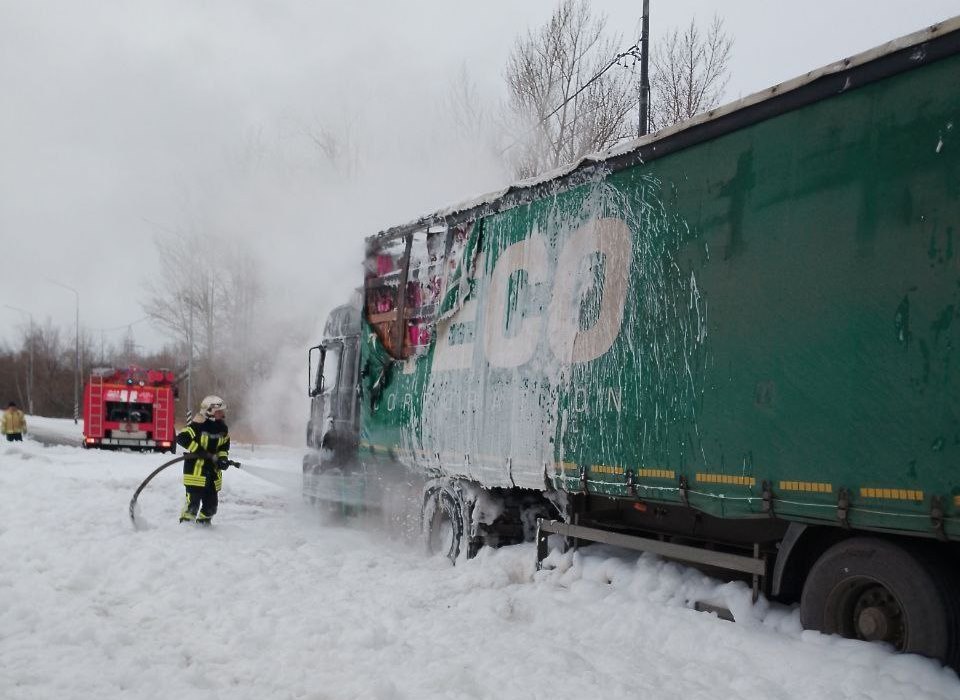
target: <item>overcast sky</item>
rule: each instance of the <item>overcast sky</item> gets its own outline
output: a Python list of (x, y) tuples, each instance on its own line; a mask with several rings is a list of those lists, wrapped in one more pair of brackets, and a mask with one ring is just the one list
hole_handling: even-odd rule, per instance
[[(97, 0), (0, 0), (0, 301), (67, 329), (72, 340), (75, 297), (63, 284), (78, 292), (81, 327), (110, 344), (119, 341), (130, 323), (138, 345), (155, 350), (165, 337), (143, 320), (144, 283), (159, 276), (153, 239), (177, 231), (210, 231), (251, 252), (261, 263), (271, 311), (319, 329), (326, 310), (344, 300), (358, 281), (362, 238), (450, 203), (499, 187), (509, 179), (483, 148), (462, 143), (440, 119), (449, 84), (465, 68), (490, 103), (501, 97), (503, 64), (516, 35), (547, 19), (556, 4), (546, 1), (487, 0), (481, 4), (435, 0), (328, 2), (320, 0)], [(718, 7), (735, 42), (727, 102), (959, 13), (960, 0), (806, 2), (651, 0), (652, 40), (695, 15), (705, 23)], [(595, 0), (593, 7), (624, 35), (624, 47), (634, 42), (641, 0)], [(348, 154), (337, 169), (321, 159), (311, 138), (325, 132), (337, 135)], [(26, 315), (0, 305), (0, 342), (16, 343)]]

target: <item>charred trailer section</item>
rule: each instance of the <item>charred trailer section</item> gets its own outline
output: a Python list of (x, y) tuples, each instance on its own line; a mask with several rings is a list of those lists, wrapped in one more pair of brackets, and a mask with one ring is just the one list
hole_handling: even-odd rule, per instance
[(340, 416), (351, 420), (355, 462), (364, 475), (406, 473), (422, 480), (421, 518), (430, 549), (455, 559), (489, 546), (536, 538), (542, 555), (551, 532), (568, 543), (609, 542), (744, 574), (760, 592), (800, 604), (805, 627), (895, 646), (960, 666), (960, 612), (956, 601), (960, 512), (960, 324), (960, 81), (960, 17), (832, 65), (608, 153), (587, 158), (557, 172), (368, 238), (364, 285), (358, 308), (353, 403), (338, 404), (317, 434), (328, 434)]

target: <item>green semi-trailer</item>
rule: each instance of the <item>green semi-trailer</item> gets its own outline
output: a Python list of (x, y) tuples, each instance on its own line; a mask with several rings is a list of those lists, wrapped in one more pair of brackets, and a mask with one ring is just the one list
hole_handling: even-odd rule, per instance
[(381, 489), (395, 476), (422, 482), (422, 516), (428, 544), (455, 559), (487, 546), (536, 538), (542, 558), (549, 533), (652, 550), (671, 557), (745, 572), (770, 596), (799, 603), (805, 627), (891, 644), (960, 666), (960, 355), (960, 174), (960, 18), (955, 18), (546, 176), (388, 230), (368, 239), (362, 299), (332, 312), (321, 344), (311, 351), (313, 406), (304, 466), (305, 492), (330, 473), (351, 475), (351, 493)]

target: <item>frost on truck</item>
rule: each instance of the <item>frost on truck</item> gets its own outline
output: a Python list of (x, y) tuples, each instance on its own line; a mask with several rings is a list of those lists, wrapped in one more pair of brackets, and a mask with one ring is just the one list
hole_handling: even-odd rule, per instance
[[(799, 603), (804, 626), (895, 646), (960, 665), (960, 616), (954, 604), (960, 535), (960, 367), (955, 356), (960, 308), (960, 263), (954, 239), (960, 230), (960, 83), (960, 21), (954, 20), (813, 73), (610, 153), (589, 157), (556, 173), (385, 231), (368, 239), (359, 300), (332, 313), (324, 344), (341, 344), (353, 380), (330, 394), (323, 435), (351, 434), (346, 450), (358, 488), (381, 489), (385, 479), (417, 483), (426, 543), (452, 558), (533, 537), (539, 519), (541, 555), (550, 531), (574, 540), (609, 542), (741, 572), (767, 595)], [(322, 457), (308, 467), (323, 471)]]

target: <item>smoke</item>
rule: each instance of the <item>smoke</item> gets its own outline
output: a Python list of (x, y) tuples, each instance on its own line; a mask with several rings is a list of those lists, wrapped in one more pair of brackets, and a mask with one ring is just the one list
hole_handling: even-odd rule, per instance
[(306, 350), (319, 342), (326, 315), (334, 307), (348, 301), (353, 291), (363, 285), (362, 262), (365, 238), (389, 226), (401, 224), (503, 182), (503, 170), (484, 147), (461, 139), (453, 123), (427, 113), (402, 125), (404, 138), (387, 139), (366, 131), (363, 122), (337, 126), (337, 120), (308, 122), (289, 119), (252, 133), (212, 181), (196, 185), (191, 201), (196, 213), (191, 216), (235, 245), (246, 247), (257, 263), (262, 296), (250, 340), (254, 345), (246, 355), (267, 358), (256, 373), (264, 378), (254, 383), (244, 398), (243, 424), (257, 440), (303, 445), (308, 410)]

